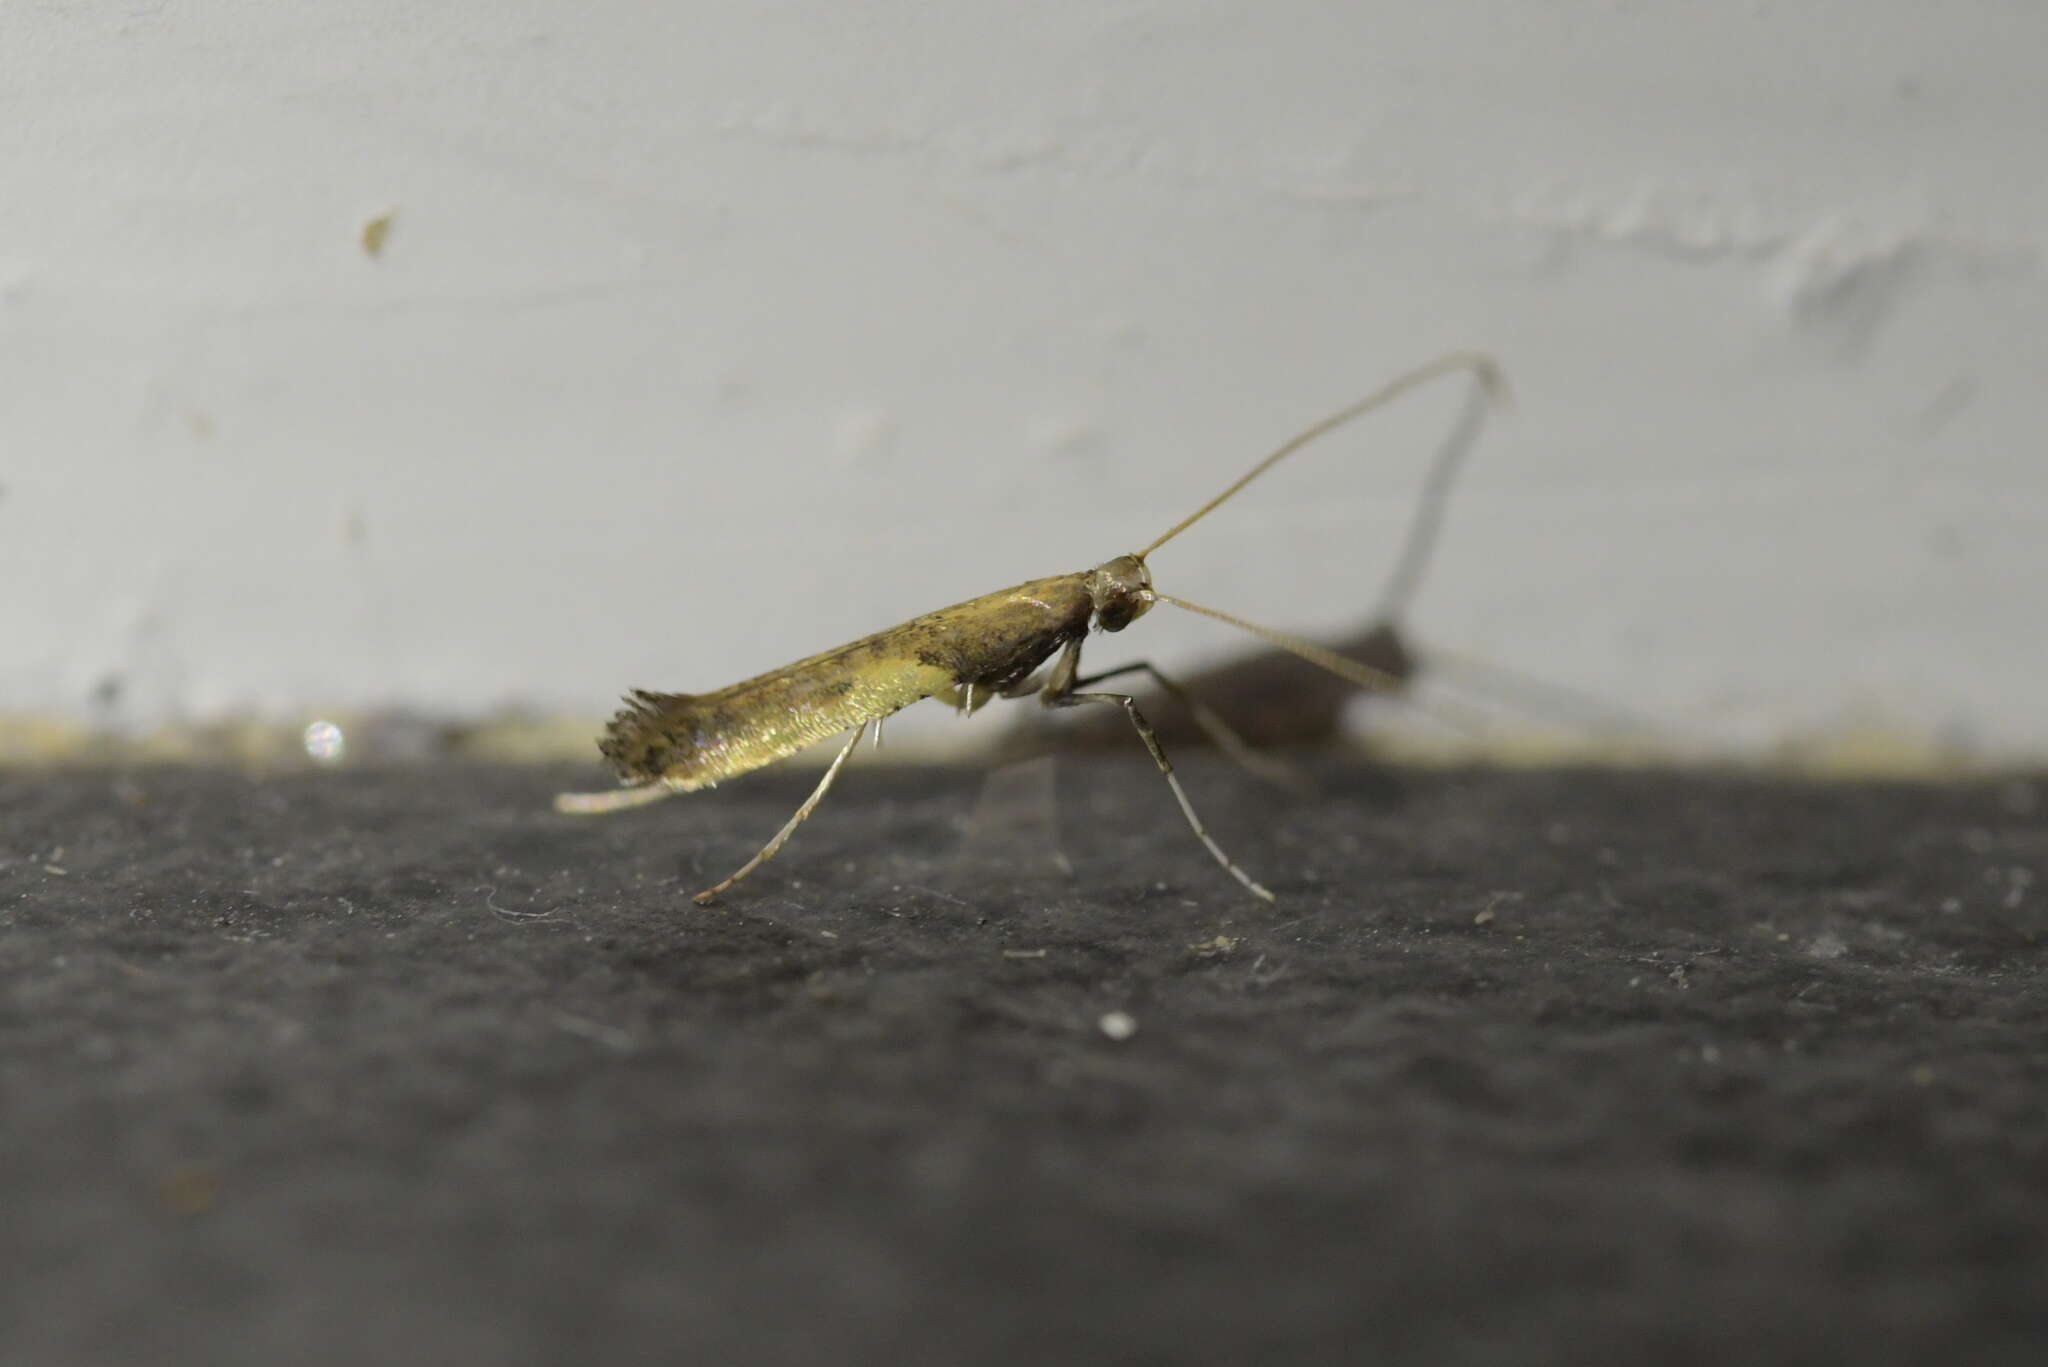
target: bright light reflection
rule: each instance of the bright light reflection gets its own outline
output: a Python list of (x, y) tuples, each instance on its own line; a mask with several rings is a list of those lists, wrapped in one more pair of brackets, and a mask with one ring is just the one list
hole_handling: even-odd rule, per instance
[(308, 724), (303, 733), (303, 745), (306, 752), (314, 761), (325, 763), (336, 763), (344, 757), (346, 749), (346, 740), (342, 728), (333, 721), (319, 720)]

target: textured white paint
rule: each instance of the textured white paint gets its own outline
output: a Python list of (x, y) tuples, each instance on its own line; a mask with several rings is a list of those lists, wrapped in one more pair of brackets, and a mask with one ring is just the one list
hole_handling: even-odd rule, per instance
[[(1868, 721), (2001, 754), (2048, 752), (2048, 636), (2037, 625), (2047, 572), (2048, 8), (2022, 0), (1817, 0), (1732, 6), (1607, 0), (1211, 4), (626, 3), (20, 3), (0, 13), (0, 710), (118, 723), (395, 704), (474, 715), (508, 702), (601, 715), (622, 684), (709, 688), (949, 600), (1129, 549), (1295, 427), (1436, 350), (1477, 343), (1505, 358), (1521, 403), (1480, 449), (1414, 625), (1418, 634), (1742, 745)], [(1432, 439), (1456, 401), (1445, 391), (1302, 459), (1155, 562), (1169, 588), (1299, 630), (1342, 629), (1362, 616)], [(1183, 662), (1233, 649), (1227, 629), (1156, 613), (1141, 649)], [(363, 224), (396, 212), (380, 258), (360, 249)]]

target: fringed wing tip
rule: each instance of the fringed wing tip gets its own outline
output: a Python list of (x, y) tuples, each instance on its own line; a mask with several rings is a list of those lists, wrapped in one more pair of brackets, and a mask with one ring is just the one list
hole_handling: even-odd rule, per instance
[(622, 781), (630, 783), (651, 783), (663, 777), (672, 748), (668, 733), (670, 713), (677, 705), (689, 701), (689, 695), (666, 694), (637, 689), (624, 696), (624, 705), (612, 718), (599, 742), (600, 752)]

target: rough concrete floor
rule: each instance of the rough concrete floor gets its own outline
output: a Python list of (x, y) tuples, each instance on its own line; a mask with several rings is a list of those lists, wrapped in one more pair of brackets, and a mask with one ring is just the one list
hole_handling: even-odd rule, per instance
[[(1213, 760), (1182, 769), (1217, 834), (1282, 900), (1256, 905), (1208, 861), (1141, 757), (1061, 762), (1055, 801), (965, 773), (856, 770), (785, 853), (717, 911), (687, 901), (779, 825), (809, 780), (775, 775), (597, 822), (553, 815), (548, 794), (588, 773), (437, 768), (251, 779), (203, 770), (0, 775), (0, 1361), (10, 1364), (682, 1361), (825, 1363), (2048, 1362), (2048, 783), (1838, 787), (1666, 773), (1395, 774), (1323, 768), (1316, 797), (1281, 796)], [(1071, 877), (1044, 857), (1050, 813)]]

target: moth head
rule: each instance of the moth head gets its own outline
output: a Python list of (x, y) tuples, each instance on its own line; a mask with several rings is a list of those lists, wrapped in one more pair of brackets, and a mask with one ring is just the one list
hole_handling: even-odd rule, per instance
[(1151, 608), (1156, 600), (1147, 566), (1140, 556), (1124, 555), (1105, 562), (1089, 573), (1088, 584), (1096, 626), (1103, 631), (1118, 632)]

